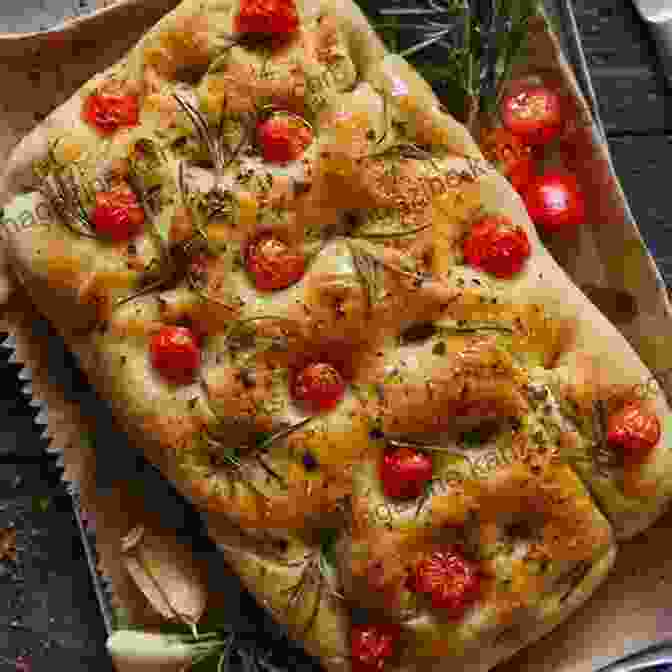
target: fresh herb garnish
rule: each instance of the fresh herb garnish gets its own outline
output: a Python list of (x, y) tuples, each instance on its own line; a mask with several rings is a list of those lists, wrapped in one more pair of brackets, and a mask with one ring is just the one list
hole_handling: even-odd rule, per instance
[(320, 544), (319, 549), (309, 554), (297, 581), (284, 591), (289, 595), (285, 611), (290, 611), (305, 601), (308, 589), (312, 587), (315, 589), (315, 598), (307, 619), (300, 630), (300, 636), (305, 636), (315, 624), (322, 601), (326, 592), (329, 596), (341, 600), (345, 598), (333, 586), (333, 570), (336, 564), (335, 547), (338, 536), (338, 529), (328, 528), (320, 532)]
[(52, 205), (66, 227), (73, 233), (81, 237), (94, 238), (98, 237), (82, 200), (82, 187), (79, 180), (75, 177), (73, 167), (69, 172), (56, 170), (50, 173), (44, 180), (41, 191), (46, 200)]
[(413, 280), (418, 287), (425, 278), (419, 273), (411, 272), (389, 263), (380, 257), (375, 247), (363, 241), (359, 241), (355, 239), (348, 239), (347, 243), (358, 278), (366, 292), (369, 310), (386, 295), (384, 284), (385, 269)]
[(236, 147), (231, 147), (225, 142), (224, 135), (225, 116), (223, 114), (217, 127), (213, 129), (203, 114), (194, 105), (173, 91), (173, 96), (181, 108), (190, 120), (201, 142), (207, 149), (215, 171), (216, 178), (220, 178), (228, 166), (236, 160), (245, 145), (251, 140), (252, 119), (243, 119), (241, 137)]
[[(538, 0), (429, 0), (424, 6), (415, 8), (397, 7), (378, 10), (384, 20), (381, 26), (383, 37), (393, 35), (397, 43), (402, 30), (414, 30), (423, 36), (419, 41), (399, 52), (403, 57), (415, 57), (415, 63), (421, 73), (431, 76), (431, 70), (439, 57), (417, 58), (431, 47), (441, 48), (446, 63), (441, 65), (440, 78), (435, 83), (450, 87), (456, 99), (465, 104), (462, 110), (450, 110), (473, 128), (479, 114), (494, 117), (506, 83), (510, 77), (513, 64), (520, 55), (527, 35), (529, 20), (539, 12)], [(428, 72), (424, 72), (424, 66), (429, 66)]]
[(476, 448), (480, 446), (484, 443), (484, 438), (482, 430), (479, 428), (475, 428), (470, 430), (463, 432), (460, 437), (460, 442), (467, 448)]
[(451, 334), (470, 333), (476, 333), (484, 331), (490, 331), (499, 333), (512, 335), (514, 332), (513, 328), (505, 325), (493, 323), (465, 321), (459, 321), (453, 325), (442, 323), (438, 331), (447, 335)]

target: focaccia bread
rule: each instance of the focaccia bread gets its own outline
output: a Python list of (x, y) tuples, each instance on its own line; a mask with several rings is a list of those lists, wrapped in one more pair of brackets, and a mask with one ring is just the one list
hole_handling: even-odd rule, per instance
[(54, 323), (130, 438), (180, 491), (207, 514), (210, 532), (244, 583), (306, 649), (332, 670), (488, 669), (567, 618), (605, 578), (614, 560), (617, 543), (650, 525), (669, 502), (672, 475), (670, 410), (646, 368), (622, 336), (574, 285), (544, 249), (517, 193), (485, 159), (468, 131), (442, 108), (429, 86), (402, 58), (388, 53), (352, 0), (292, 1), (186, 0), (148, 32), (123, 60), (92, 79), (15, 148), (0, 185), (12, 223), (4, 228), (11, 263), (41, 311)]

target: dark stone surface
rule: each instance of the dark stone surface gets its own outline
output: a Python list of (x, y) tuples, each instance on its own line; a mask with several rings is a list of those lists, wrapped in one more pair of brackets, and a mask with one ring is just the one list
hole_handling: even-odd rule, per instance
[[(35, 412), (22, 394), (16, 366), (8, 364), (5, 350), (0, 352), (0, 528), (12, 525), (17, 529), (17, 562), (0, 564), (0, 672), (15, 670), (15, 657), (25, 654), (34, 672), (51, 672), (55, 669), (106, 672), (112, 668), (104, 650), (104, 634), (70, 502), (53, 459), (44, 454), (45, 443), (32, 422)], [(672, 286), (672, 208), (665, 184), (672, 172), (672, 119), (667, 111), (667, 87), (657, 68), (657, 56), (644, 26), (630, 5), (606, 0), (577, 0), (574, 7), (618, 174), (644, 236), (658, 260), (668, 282)], [(79, 384), (76, 373), (72, 377), (75, 395)]]

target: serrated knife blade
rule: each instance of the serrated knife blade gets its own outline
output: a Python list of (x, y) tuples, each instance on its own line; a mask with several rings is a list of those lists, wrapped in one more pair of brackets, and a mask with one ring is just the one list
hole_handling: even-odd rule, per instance
[(669, 85), (672, 86), (672, 0), (633, 0), (633, 4), (642, 18), (646, 22), (657, 45), (660, 63), (663, 69)]

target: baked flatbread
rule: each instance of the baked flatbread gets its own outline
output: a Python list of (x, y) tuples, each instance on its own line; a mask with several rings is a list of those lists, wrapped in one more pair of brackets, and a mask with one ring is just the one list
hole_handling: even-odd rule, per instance
[[(441, 108), (431, 89), (402, 58), (388, 53), (351, 0), (270, 1), (286, 34), (251, 11), (258, 3), (223, 0), (186, 0), (148, 32), (125, 58), (91, 80), (17, 146), (2, 177), (6, 242), (14, 269), (42, 312), (54, 323), (133, 442), (208, 518), (211, 534), (250, 591), (330, 670), (461, 668), (487, 670), (568, 617), (604, 579), (614, 561), (616, 543), (651, 525), (670, 497), (671, 411), (635, 351), (563, 273), (541, 244), (519, 196), (487, 162), (467, 130)], [(488, 224), (513, 245), (493, 267), (465, 252)]]

